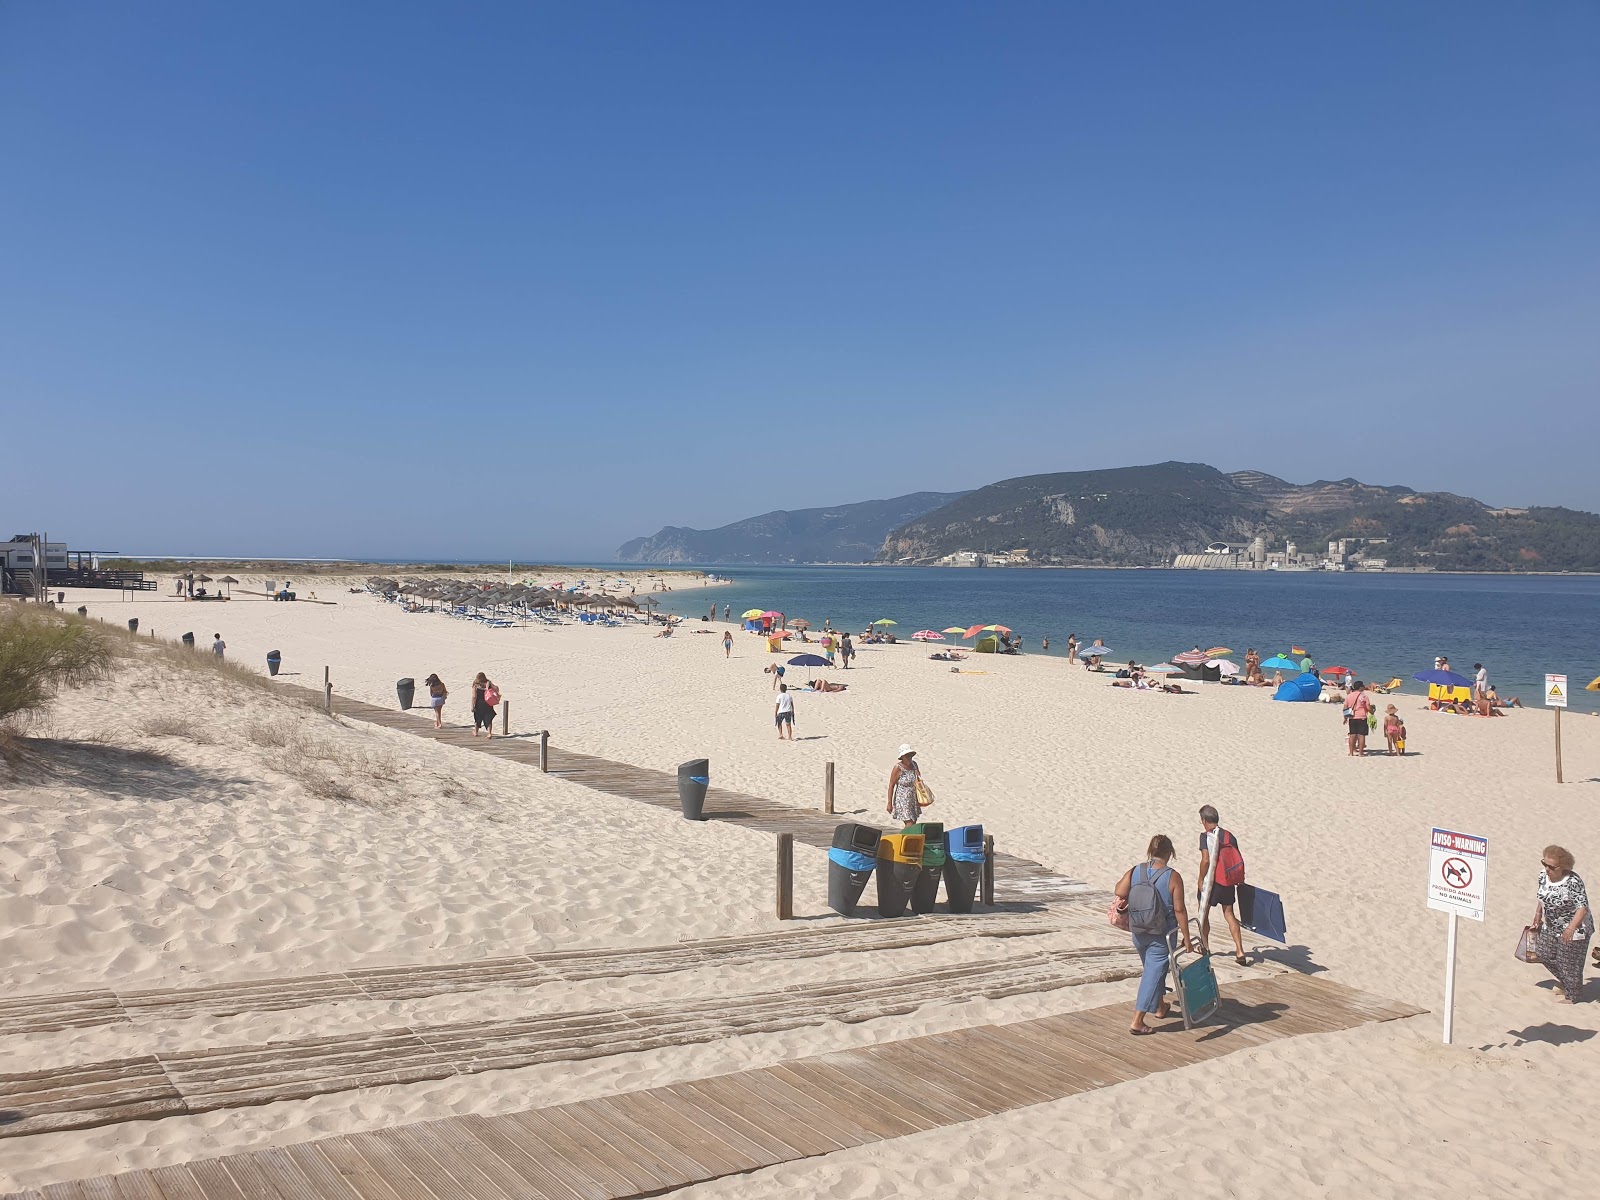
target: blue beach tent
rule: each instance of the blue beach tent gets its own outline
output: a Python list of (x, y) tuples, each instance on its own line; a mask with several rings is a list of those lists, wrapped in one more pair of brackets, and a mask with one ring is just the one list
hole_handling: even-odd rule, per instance
[(1322, 682), (1310, 673), (1285, 681), (1275, 691), (1273, 699), (1281, 701), (1318, 701), (1322, 687)]

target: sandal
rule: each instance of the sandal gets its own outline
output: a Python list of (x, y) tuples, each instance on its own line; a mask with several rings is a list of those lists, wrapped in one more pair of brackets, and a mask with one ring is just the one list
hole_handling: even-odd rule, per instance
[(1235, 958), (1236, 965), (1245, 966), (1249, 965), (1247, 956), (1243, 955), (1236, 955)]
[(1143, 1036), (1156, 1034), (1156, 1030), (1148, 1027), (1142, 1027), (1134, 1028), (1130, 1027), (1129, 1031), (1130, 1035), (1137, 1036)]

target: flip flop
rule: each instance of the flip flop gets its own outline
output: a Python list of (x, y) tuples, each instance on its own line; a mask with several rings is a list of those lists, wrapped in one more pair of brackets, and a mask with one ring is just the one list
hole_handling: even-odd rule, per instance
[(1140, 1028), (1130, 1028), (1129, 1033), (1134, 1036), (1154, 1035), (1157, 1031), (1148, 1027), (1142, 1027)]
[(1246, 956), (1240, 955), (1235, 955), (1235, 962), (1239, 965), (1244, 966), (1248, 966), (1248, 960)]

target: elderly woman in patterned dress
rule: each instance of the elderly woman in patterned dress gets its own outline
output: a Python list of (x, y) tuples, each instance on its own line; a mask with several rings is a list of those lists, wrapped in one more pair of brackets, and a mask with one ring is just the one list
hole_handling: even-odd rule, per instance
[(1581, 999), (1585, 961), (1589, 941), (1594, 931), (1594, 921), (1583, 880), (1574, 872), (1574, 856), (1563, 847), (1552, 845), (1545, 848), (1542, 857), (1542, 869), (1537, 886), (1537, 903), (1533, 926), (1538, 932), (1537, 946), (1540, 960), (1556, 978), (1560, 987), (1559, 1003), (1578, 1003)]
[(890, 773), (886, 810), (905, 825), (911, 825), (920, 821), (923, 804), (917, 792), (917, 785), (921, 780), (920, 770), (915, 760), (916, 751), (911, 745), (903, 743), (900, 747), (896, 764)]

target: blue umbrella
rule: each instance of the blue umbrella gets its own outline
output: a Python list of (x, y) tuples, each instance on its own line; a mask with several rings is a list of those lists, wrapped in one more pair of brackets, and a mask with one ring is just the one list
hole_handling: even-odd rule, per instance
[(802, 654), (788, 660), (788, 665), (797, 666), (826, 667), (830, 665), (827, 659), (813, 654)]
[(1301, 671), (1301, 667), (1298, 661), (1291, 660), (1281, 655), (1277, 655), (1260, 663), (1262, 669)]
[(1473, 686), (1473, 681), (1452, 671), (1444, 669), (1431, 669), (1415, 673), (1413, 678), (1417, 681), (1432, 685), (1437, 685), (1455, 688), (1469, 688)]
[(1088, 646), (1079, 651), (1078, 657), (1085, 660), (1090, 658), (1099, 657), (1104, 657), (1112, 653), (1111, 648), (1102, 646)]

